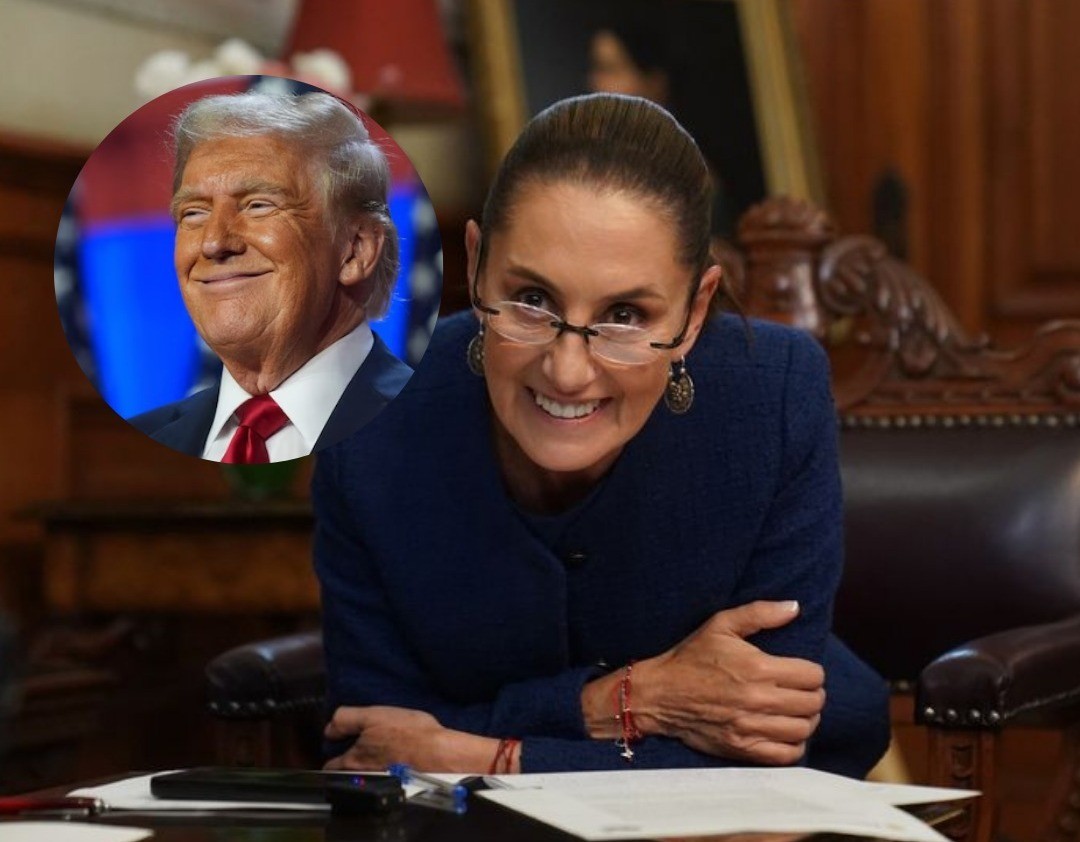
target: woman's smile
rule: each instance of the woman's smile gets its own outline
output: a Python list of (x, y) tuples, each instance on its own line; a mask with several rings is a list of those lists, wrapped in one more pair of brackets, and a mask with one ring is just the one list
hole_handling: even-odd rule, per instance
[(607, 400), (595, 399), (584, 401), (576, 401), (558, 400), (541, 392), (529, 389), (529, 391), (538, 407), (546, 414), (554, 418), (562, 420), (584, 420), (593, 416), (606, 404)]

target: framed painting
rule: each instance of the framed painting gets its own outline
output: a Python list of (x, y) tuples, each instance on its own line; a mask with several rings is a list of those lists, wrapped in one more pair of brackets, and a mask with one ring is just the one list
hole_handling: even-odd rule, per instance
[[(729, 228), (748, 207), (768, 195), (787, 195), (824, 203), (821, 170), (810, 128), (800, 66), (784, 0), (469, 0), (468, 12), (470, 55), (487, 148), (489, 176), (530, 117), (558, 99), (592, 90), (613, 90), (649, 96), (669, 109), (696, 139), (716, 177)], [(620, 61), (633, 75), (620, 76)]]

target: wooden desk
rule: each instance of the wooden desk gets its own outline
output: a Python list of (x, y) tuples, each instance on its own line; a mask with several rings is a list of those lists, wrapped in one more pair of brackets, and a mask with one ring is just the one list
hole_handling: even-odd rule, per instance
[[(578, 838), (473, 795), (465, 813), (458, 815), (410, 803), (399, 813), (386, 817), (341, 818), (322, 813), (247, 812), (170, 814), (123, 812), (109, 813), (85, 821), (154, 829), (153, 842), (318, 842), (482, 842), (488, 840), (512, 840), (516, 842), (569, 842)], [(939, 827), (957, 814), (954, 804), (916, 806), (910, 810), (929, 824)], [(699, 841), (707, 839), (730, 842), (789, 842), (797, 836), (790, 834), (761, 833), (692, 838)], [(860, 838), (816, 833), (800, 838), (824, 842), (838, 838), (856, 842)], [(78, 785), (70, 785), (42, 791), (36, 795), (56, 796), (64, 794)], [(0, 838), (4, 822), (0, 818)]]

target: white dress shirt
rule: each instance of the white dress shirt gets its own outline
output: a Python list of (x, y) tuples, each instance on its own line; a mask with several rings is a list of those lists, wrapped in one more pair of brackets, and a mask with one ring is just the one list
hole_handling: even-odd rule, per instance
[[(271, 463), (303, 457), (311, 453), (324, 427), (346, 388), (374, 345), (374, 337), (366, 321), (352, 331), (316, 355), (269, 393), (288, 417), (289, 423), (267, 440), (267, 451)], [(202, 454), (204, 459), (221, 461), (238, 426), (235, 414), (238, 408), (251, 397), (234, 379), (227, 368), (223, 368), (215, 414)]]

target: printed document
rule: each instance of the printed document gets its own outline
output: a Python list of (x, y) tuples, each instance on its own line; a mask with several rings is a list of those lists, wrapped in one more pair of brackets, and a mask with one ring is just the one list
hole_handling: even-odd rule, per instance
[(502, 776), (487, 779), (490, 785), (501, 788), (480, 793), (483, 797), (587, 840), (641, 839), (751, 832), (799, 833), (832, 832), (911, 842), (946, 842), (945, 836), (894, 805), (934, 802), (976, 796), (975, 792), (865, 783), (809, 769), (728, 769), (639, 770)]

